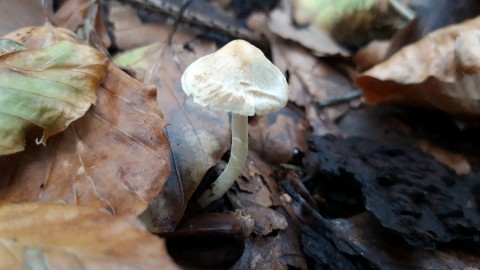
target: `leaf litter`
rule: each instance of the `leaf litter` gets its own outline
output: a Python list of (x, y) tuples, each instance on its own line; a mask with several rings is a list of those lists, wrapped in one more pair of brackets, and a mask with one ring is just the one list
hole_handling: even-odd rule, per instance
[(400, 50), (386, 61), (375, 66), (357, 79), (357, 83), (363, 90), (366, 101), (370, 103), (399, 103), (438, 108), (453, 114), (468, 115), (478, 115), (478, 103), (479, 97), (475, 87), (478, 83), (478, 67), (479, 59), (477, 54), (473, 48), (478, 47), (478, 26), (480, 19), (476, 18), (461, 23), (443, 28), (429, 34), (419, 41)]
[[(242, 234), (238, 243), (244, 243), (244, 249), (239, 244), (228, 251), (231, 260), (221, 266), (236, 269), (262, 268), (275, 269), (287, 269), (288, 265), (299, 269), (318, 268), (318, 256), (329, 259), (323, 266), (334, 269), (335, 263), (351, 261), (352, 269), (376, 268), (381, 269), (405, 269), (405, 266), (423, 268), (445, 264), (452, 268), (475, 268), (479, 258), (469, 244), (474, 234), (459, 233), (458, 226), (468, 228), (468, 224), (457, 218), (452, 218), (444, 224), (450, 235), (460, 236), (468, 244), (460, 248), (453, 238), (437, 238), (430, 234), (428, 240), (408, 237), (412, 231), (404, 231), (403, 227), (373, 220), (365, 211), (376, 213), (371, 205), (363, 209), (363, 202), (359, 187), (349, 204), (340, 204), (337, 212), (331, 211), (328, 218), (332, 218), (337, 213), (343, 216), (327, 221), (330, 232), (319, 230), (319, 223), (312, 222), (310, 213), (299, 211), (298, 200), (282, 192), (277, 182), (283, 179), (293, 183), (312, 206), (318, 206), (322, 214), (333, 198), (341, 201), (344, 189), (334, 192), (321, 186), (308, 190), (301, 181), (309, 179), (302, 158), (308, 135), (332, 133), (347, 137), (352, 134), (360, 134), (381, 141), (368, 141), (369, 146), (382, 145), (387, 140), (422, 145), (425, 151), (433, 153), (439, 159), (454, 166), (459, 165), (466, 175), (461, 177), (435, 161), (429, 156), (405, 144), (399, 147), (409, 159), (420, 156), (442, 172), (448, 171), (449, 177), (465, 190), (478, 192), (480, 185), (474, 181), (478, 166), (478, 145), (473, 138), (476, 128), (466, 124), (455, 125), (447, 115), (433, 115), (431, 119), (434, 123), (446, 122), (443, 129), (425, 129), (421, 126), (404, 126), (404, 112), (427, 118), (430, 114), (426, 111), (386, 106), (402, 113), (386, 117), (374, 114), (380, 106), (366, 106), (359, 99), (338, 105), (326, 102), (333, 97), (340, 99), (356, 90), (353, 81), (357, 76), (356, 67), (347, 55), (353, 55), (353, 50), (344, 55), (317, 54), (314, 50), (321, 50), (324, 42), (312, 43), (308, 36), (300, 33), (307, 26), (299, 27), (293, 23), (293, 17), (289, 21), (288, 12), (283, 14), (281, 20), (270, 19), (268, 28), (262, 27), (267, 21), (264, 16), (256, 26), (250, 23), (254, 17), (258, 20), (258, 13), (250, 16), (248, 25), (266, 36), (269, 42), (262, 41), (259, 45), (288, 77), (293, 93), (290, 103), (283, 113), (289, 117), (259, 118), (250, 118), (250, 125), (261, 123), (256, 132), (269, 136), (251, 139), (258, 145), (249, 152), (249, 164), (228, 195), (214, 203), (205, 211), (222, 212), (228, 214), (237, 213), (254, 228), (255, 232)], [(144, 27), (148, 17), (161, 22), (166, 21), (160, 16), (141, 11), (141, 1), (135, 1), (142, 20), (138, 20), (130, 10), (129, 21), (133, 27), (122, 34), (129, 32), (134, 42), (124, 43), (134, 49), (145, 42), (156, 41), (160, 43), (134, 51), (132, 59), (124, 58), (123, 66), (129, 66), (126, 71), (142, 81), (155, 84), (158, 88), (157, 101), (161, 108), (150, 111), (159, 116), (164, 112), (165, 118), (171, 125), (166, 128), (172, 145), (170, 156), (172, 164), (168, 158), (153, 159), (152, 163), (159, 164), (164, 173), (156, 184), (146, 181), (154, 186), (154, 192), (147, 194), (148, 201), (134, 205), (126, 210), (128, 215), (138, 215), (150, 200), (161, 191), (160, 196), (142, 216), (152, 231), (161, 232), (177, 230), (181, 234), (188, 235), (193, 227), (202, 228), (192, 234), (199, 238), (195, 241), (200, 247), (209, 240), (199, 240), (207, 231), (220, 232), (223, 225), (232, 221), (214, 219), (210, 213), (200, 212), (191, 205), (186, 205), (189, 198), (195, 199), (194, 192), (200, 192), (221, 168), (223, 161), (216, 163), (222, 158), (228, 158), (228, 116), (197, 111), (189, 100), (178, 94), (180, 75), (187, 65), (197, 58), (215, 50), (227, 41), (223, 35), (235, 37), (235, 30), (223, 30), (215, 34), (223, 25), (214, 25), (217, 14), (204, 9), (194, 9), (186, 15), (187, 21), (196, 18), (196, 22), (190, 25), (181, 25), (182, 35), (176, 37), (170, 47), (165, 46), (166, 34), (159, 34), (159, 41), (151, 33), (165, 33), (172, 27), (158, 24), (162, 29), (149, 32), (149, 26)], [(88, 142), (92, 126), (97, 131), (96, 125), (86, 120), (92, 112), (87, 112), (86, 116), (76, 121), (64, 132), (51, 138), (47, 146), (52, 142), (59, 148), (71, 153), (79, 150), (72, 147), (76, 143), (61, 143), (62, 138), (71, 136), (73, 132), (81, 131), (81, 142)], [(41, 162), (36, 168), (26, 161), (17, 166), (16, 159), (0, 159), (0, 170), (9, 174), (15, 173), (20, 175), (24, 168), (43, 170)], [(110, 201), (99, 199), (87, 191), (74, 197), (90, 206), (117, 210), (108, 205)], [(250, 12), (239, 11), (236, 0), (222, 2), (222, 7), (229, 11), (230, 20), (236, 21), (240, 13), (243, 20)], [(140, 102), (155, 103), (155, 89), (151, 86), (139, 85), (144, 91)], [(343, 155), (334, 154), (331, 162), (346, 160), (357, 152), (347, 149)], [(30, 139), (26, 151), (12, 156), (34, 156), (38, 147), (32, 145)], [(119, 193), (111, 202), (134, 198), (139, 194)], [(465, 60), (475, 59), (468, 49), (462, 49), (458, 56)], [(138, 158), (136, 167), (126, 167), (128, 172), (132, 172), (152, 157)], [(461, 41), (470, 44), (477, 34), (473, 32), (462, 36)], [(167, 123), (161, 120), (156, 128), (147, 128), (158, 135)], [(195, 137), (181, 137), (187, 133), (175, 128), (185, 127), (194, 131)], [(186, 238), (184, 242), (177, 246), (176, 255), (182, 253), (182, 247), (188, 247), (191, 239)], [(23, 40), (36, 32), (28, 28), (18, 34)], [(35, 185), (23, 185), (23, 192), (35, 195)], [(384, 51), (367, 65), (375, 64), (390, 54)], [(212, 245), (210, 254), (228, 250), (220, 245)], [(322, 243), (328, 243), (316, 249), (310, 240), (323, 238)], [(464, 198), (476, 203), (480, 203), (474, 192)], [(399, 129), (400, 133), (389, 134), (383, 125)], [(168, 153), (168, 145), (160, 143), (161, 152), (164, 158)], [(399, 255), (399, 250), (410, 250), (407, 260)], [(214, 255), (208, 255), (204, 262), (211, 263), (217, 262)], [(416, 165), (405, 165), (414, 171), (423, 166), (421, 162)], [(2, 181), (2, 186), (15, 186), (15, 181)], [(434, 215), (424, 208), (420, 218)], [(42, 134), (33, 129), (28, 136), (33, 138)], [(170, 167), (173, 172), (162, 191), (162, 186), (168, 175)], [(413, 176), (416, 172), (405, 172), (403, 176), (399, 174), (397, 178)], [(289, 31), (272, 31), (279, 24)], [(476, 63), (462, 60), (466, 67), (474, 67)], [(388, 165), (396, 159), (389, 157), (381, 161)], [(433, 252), (423, 250), (422, 245), (432, 249), (431, 243), (435, 243)], [(176, 14), (164, 10), (162, 14), (175, 18)], [(106, 1), (103, 5), (110, 8), (115, 1)], [(355, 145), (336, 138), (345, 144), (339, 148)], [(376, 158), (377, 154), (366, 151), (369, 158)], [(135, 39), (147, 32), (148, 39)], [(115, 47), (115, 32), (109, 32)], [(43, 153), (42, 159), (48, 160), (52, 155)], [(94, 168), (99, 159), (89, 159)], [(323, 172), (321, 163), (313, 171)], [(144, 181), (138, 181), (136, 187), (144, 187)], [(100, 110), (99, 102), (90, 111)], [(333, 166), (350, 168), (348, 163)], [(107, 111), (123, 111), (110, 106)], [(392, 203), (391, 211), (401, 211)], [(124, 138), (115, 143), (122, 146), (125, 142)], [(122, 16), (116, 16), (117, 23), (122, 23)], [(418, 131), (432, 133), (426, 137), (424, 133), (419, 136)], [(277, 140), (277, 144), (269, 144), (270, 138)], [(393, 224), (400, 219), (401, 215), (392, 219)], [(90, 138), (97, 138), (103, 136), (94, 133)], [(317, 228), (308, 230), (305, 223)], [(120, 146), (119, 152), (130, 153)], [(451, 155), (442, 150), (449, 150), (457, 154)], [(330, 142), (324, 148), (332, 147), (335, 143)], [(332, 249), (322, 255), (328, 245)], [(382, 189), (371, 193), (381, 195)], [(126, 204), (113, 203), (113, 205), (122, 207)], [(470, 165), (470, 170), (465, 170), (464, 164)], [(362, 127), (360, 123), (367, 123), (371, 126)], [(160, 136), (156, 138), (166, 141), (166, 137)], [(209, 23), (206, 19), (210, 14), (212, 19)], [(223, 236), (225, 240), (230, 237), (228, 233)], [(200, 1), (205, 8), (210, 5)], [(204, 143), (199, 142), (203, 138), (208, 138)], [(64, 197), (56, 201), (64, 203)], [(451, 206), (455, 209), (459, 206), (455, 203)], [(196, 222), (197, 218), (208, 222)], [(345, 140), (357, 141), (356, 137)], [(368, 218), (367, 222), (357, 217)], [(408, 101), (408, 105), (419, 105)], [(188, 161), (195, 161), (192, 167)], [(186, 228), (185, 223), (194, 226)], [(455, 159), (447, 160), (448, 155)], [(59, 185), (65, 188), (70, 184)], [(193, 39), (192, 32), (198, 36)], [(217, 45), (210, 41), (216, 39)], [(131, 103), (134, 98), (126, 99)], [(136, 129), (142, 125), (133, 125)], [(364, 185), (369, 181), (360, 181)], [(421, 247), (412, 247), (414, 243)], [(357, 124), (354, 119), (361, 119)], [(361, 114), (367, 110), (371, 113)], [(288, 36), (280, 37), (287, 32)], [(274, 14), (266, 9), (266, 13)], [(450, 112), (450, 108), (442, 108)], [(396, 183), (395, 188), (402, 184)], [(69, 34), (63, 34), (68, 39)], [(122, 78), (128, 76), (122, 73)], [(320, 224), (326, 224), (324, 219)], [(144, 134), (150, 133), (145, 129)], [(388, 228), (384, 234), (384, 227)], [(414, 184), (419, 184), (409, 179)]]

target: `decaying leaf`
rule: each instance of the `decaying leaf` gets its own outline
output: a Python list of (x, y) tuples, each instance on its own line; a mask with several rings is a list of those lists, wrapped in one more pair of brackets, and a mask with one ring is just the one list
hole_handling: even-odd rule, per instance
[[(293, 268), (298, 269), (308, 269), (304, 255), (301, 249), (299, 226), (287, 217), (288, 227), (271, 236), (261, 236), (249, 238), (246, 244), (244, 253), (234, 266), (230, 268), (234, 270), (253, 269), (266, 269), (285, 270)], [(282, 210), (279, 214), (286, 214)]]
[[(115, 37), (115, 45), (120, 49), (130, 49), (139, 48), (139, 46), (145, 46), (157, 42), (166, 42), (168, 35), (171, 30), (171, 26), (154, 23), (143, 22), (138, 15), (136, 9), (130, 5), (121, 3), (114, 1), (110, 1), (110, 10), (108, 18), (113, 26), (113, 33)], [(185, 42), (191, 38), (190, 36), (184, 33), (179, 28), (173, 37), (173, 43)]]
[(16, 51), (26, 50), (25, 46), (22, 44), (12, 40), (8, 39), (2, 39), (4, 38), (0, 39), (0, 55)]
[(462, 155), (457, 153), (453, 153), (442, 147), (437, 146), (433, 144), (426, 140), (420, 140), (418, 143), (419, 147), (425, 152), (430, 154), (442, 163), (454, 170), (458, 174), (468, 175), (471, 171), (471, 167), (466, 157)]
[[(90, 37), (92, 35), (98, 35), (94, 38), (98, 38), (95, 43), (102, 43), (100, 44), (94, 44), (102, 47), (107, 48), (111, 45), (111, 41), (106, 29), (102, 16), (102, 12), (97, 10), (92, 16), (89, 16), (90, 9), (99, 7), (99, 1), (83, 0), (68, 0), (63, 3), (60, 8), (55, 14), (51, 20), (54, 26), (66, 28), (77, 33), (82, 36)], [(97, 7), (93, 6), (97, 5)]]
[[(229, 146), (230, 133), (227, 113), (209, 110), (193, 103), (192, 99), (187, 99), (181, 88), (180, 80), (183, 70), (192, 62), (200, 57), (212, 52), (216, 49), (213, 43), (199, 40), (188, 44), (191, 51), (186, 51), (182, 45), (174, 45), (170, 47), (157, 43), (146, 48), (140, 48), (124, 54), (117, 59), (121, 65), (133, 69), (140, 80), (150, 76), (158, 88), (158, 102), (164, 111), (165, 119), (173, 123), (166, 129), (171, 143), (173, 164), (178, 178), (170, 178), (164, 191), (150, 208), (145, 217), (152, 231), (166, 231), (173, 230), (182, 217), (187, 203), (208, 169), (217, 163)], [(160, 60), (158, 71), (152, 70)]]
[(363, 90), (366, 101), (370, 103), (398, 103), (431, 107), (443, 110), (452, 114), (471, 115), (480, 115), (480, 93), (477, 88), (480, 83), (480, 55), (477, 49), (480, 44), (480, 17), (464, 22), (464, 23), (450, 26), (431, 33), (419, 41), (401, 50), (384, 62), (372, 68), (358, 78), (357, 83)]
[(243, 169), (241, 177), (237, 178), (235, 192), (241, 198), (258, 204), (267, 207), (277, 206), (281, 204), (277, 194), (278, 188), (275, 183), (274, 179), (269, 176), (272, 175), (271, 167), (255, 154), (254, 150), (250, 148), (246, 165)]
[(42, 26), (26, 27), (18, 29), (5, 35), (3, 38), (10, 39), (22, 44), (29, 50), (34, 50), (44, 48), (62, 41), (69, 41), (73, 43), (77, 43), (81, 44), (81, 42), (74, 33), (67, 29), (54, 27), (48, 22)]
[(178, 269), (169, 256), (161, 239), (156, 236), (150, 234), (136, 218), (132, 216), (114, 217), (99, 209), (62, 205), (32, 204), (13, 204), (0, 207), (0, 241), (3, 245), (0, 249), (0, 269), (143, 269)]
[(272, 11), (269, 17), (268, 28), (274, 33), (285, 39), (296, 41), (305, 47), (313, 51), (316, 56), (328, 56), (335, 55), (348, 56), (349, 52), (344, 48), (342, 48), (325, 30), (313, 26), (303, 27), (296, 27), (292, 24), (290, 16), (291, 9), (289, 1), (284, 1), (283, 8), (278, 8)]
[(95, 92), (98, 86), (102, 81), (106, 72), (107, 60), (100, 52), (88, 46), (76, 44), (66, 41), (62, 41), (41, 49), (17, 51), (0, 56), (0, 136), (2, 140), (0, 144), (0, 155), (15, 153), (24, 149), (25, 134), (31, 128), (37, 126), (44, 129), (44, 133), (40, 140), (44, 145), (49, 137), (63, 130), (74, 121), (83, 116), (91, 104), (95, 102), (96, 96)]
[(232, 194), (228, 194), (229, 199), (236, 211), (240, 211), (243, 215), (248, 216), (254, 221), (253, 233), (260, 235), (265, 236), (271, 233), (276, 230), (281, 230), (285, 229), (288, 225), (286, 219), (283, 215), (272, 209), (250, 201), (241, 198)]
[(42, 5), (42, 1), (24, 1), (0, 1), (0, 8), (1, 12), (0, 21), (0, 36), (4, 35), (19, 28), (29, 26), (40, 25), (44, 23), (45, 19)]
[(389, 49), (390, 45), (390, 41), (373, 41), (361, 49), (357, 51), (355, 55), (353, 56), (353, 60), (357, 66), (357, 70), (364, 71), (383, 61)]
[(293, 156), (296, 151), (307, 151), (306, 136), (307, 138), (310, 130), (308, 122), (303, 118), (301, 114), (287, 107), (285, 107), (276, 112), (254, 118), (249, 124), (249, 148), (261, 156), (264, 160), (275, 164), (288, 162)]
[(156, 88), (147, 86), (137, 81), (110, 64), (106, 80), (97, 92), (98, 97), (94, 106), (81, 118), (73, 123), (62, 133), (52, 137), (46, 147), (29, 145), (24, 152), (0, 158), (0, 200), (4, 202), (54, 202), (59, 201), (69, 204), (104, 208), (116, 214), (140, 214), (162, 189), (165, 181), (170, 172), (169, 155), (169, 145), (163, 129), (167, 123), (163, 119), (156, 103)]

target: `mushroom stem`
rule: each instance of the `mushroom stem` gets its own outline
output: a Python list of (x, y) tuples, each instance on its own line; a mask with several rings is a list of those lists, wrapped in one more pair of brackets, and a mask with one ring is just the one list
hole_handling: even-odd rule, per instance
[(243, 115), (232, 113), (232, 142), (230, 158), (228, 164), (224, 170), (211, 186), (211, 187), (204, 192), (197, 201), (203, 208), (213, 201), (223, 196), (233, 184), (238, 176), (239, 176), (247, 160), (248, 146), (248, 117)]

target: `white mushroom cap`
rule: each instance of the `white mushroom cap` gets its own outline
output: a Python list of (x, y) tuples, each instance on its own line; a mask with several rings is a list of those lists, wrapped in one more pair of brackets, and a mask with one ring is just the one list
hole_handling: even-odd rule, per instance
[(212, 54), (202, 57), (190, 65), (182, 75), (182, 87), (187, 95), (193, 95), (195, 103), (199, 104), (212, 109), (227, 111), (238, 114), (251, 116), (255, 114), (263, 115), (277, 110), (286, 105), (288, 98), (288, 85), (282, 72), (267, 59), (260, 49), (243, 40), (234, 40)]

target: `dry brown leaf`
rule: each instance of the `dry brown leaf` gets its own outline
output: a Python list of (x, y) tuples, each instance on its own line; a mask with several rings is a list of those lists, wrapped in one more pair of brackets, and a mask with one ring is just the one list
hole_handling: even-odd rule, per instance
[(62, 41), (69, 41), (73, 43), (82, 43), (76, 36), (74, 33), (69, 30), (63, 28), (59, 28), (53, 27), (50, 23), (46, 23), (42, 26), (26, 27), (18, 29), (5, 35), (4, 38), (13, 40), (17, 42), (22, 43), (26, 48), (31, 50), (43, 48), (44, 47)]
[(278, 8), (271, 12), (268, 26), (273, 33), (285, 39), (296, 41), (305, 47), (313, 51), (314, 54), (318, 56), (328, 56), (335, 55), (348, 56), (349, 52), (334, 41), (327, 32), (319, 28), (312, 26), (298, 28), (293, 25), (290, 17), (291, 7), (287, 0), (284, 4), (283, 10)]
[(450, 26), (431, 33), (418, 42), (406, 47), (395, 54), (386, 61), (369, 70), (357, 79), (357, 83), (363, 90), (366, 101), (370, 103), (398, 103), (431, 107), (440, 109), (453, 114), (470, 115), (480, 115), (480, 93), (477, 88), (480, 83), (480, 55), (477, 49), (480, 44), (480, 17), (463, 23)]
[[(231, 267), (232, 270), (255, 269), (266, 269), (285, 270), (293, 268), (298, 269), (308, 269), (300, 241), (300, 232), (297, 224), (287, 217), (288, 225), (285, 229), (281, 230), (276, 234), (268, 236), (261, 236), (249, 238), (246, 244), (244, 253), (234, 266)], [(285, 211), (280, 211), (280, 214), (285, 215)]]
[(471, 168), (469, 163), (466, 157), (460, 154), (452, 152), (442, 147), (437, 146), (433, 144), (426, 140), (419, 140), (418, 143), (419, 147), (426, 153), (430, 154), (436, 159), (447, 166), (454, 170), (458, 174), (462, 174), (466, 175), (471, 172)]
[(304, 153), (307, 149), (307, 143), (306, 139), (311, 131), (308, 123), (301, 114), (285, 106), (279, 111), (263, 116), (258, 116), (249, 122), (249, 148), (254, 151), (266, 161), (275, 164), (288, 162), (293, 156), (296, 148)]
[(166, 124), (162, 117), (155, 99), (156, 89), (138, 82), (110, 64), (106, 81), (97, 92), (97, 101), (84, 117), (75, 122), (61, 134), (51, 137), (46, 147), (29, 145), (24, 152), (0, 159), (0, 200), (4, 202), (53, 202), (60, 201), (68, 204), (106, 208), (116, 214), (140, 214), (162, 189), (164, 183), (170, 172), (169, 155), (169, 145), (163, 129)]
[(275, 180), (271, 176), (273, 172), (270, 166), (251, 150), (250, 149), (248, 156), (247, 165), (243, 168), (241, 177), (237, 178), (236, 183), (237, 188), (235, 189), (235, 193), (241, 198), (266, 207), (269, 207), (281, 205), (281, 203), (278, 192), (278, 187)]
[(390, 46), (390, 41), (372, 41), (364, 47), (357, 51), (355, 55), (353, 56), (353, 60), (357, 66), (358, 71), (364, 71), (371, 68), (375, 65), (381, 63), (385, 58)]
[(22, 0), (18, 0), (14, 1), (0, 1), (0, 37), (19, 28), (29, 26), (42, 25), (45, 21), (45, 19), (42, 5), (42, 1)]
[(245, 215), (250, 217), (254, 222), (253, 233), (264, 236), (268, 235), (275, 230), (281, 230), (285, 229), (289, 225), (286, 219), (283, 215), (272, 209), (241, 198), (232, 194), (228, 194), (229, 199), (236, 211), (241, 211)]
[[(137, 14), (137, 10), (128, 4), (122, 4), (114, 1), (110, 1), (109, 21), (113, 23), (113, 34), (115, 38), (115, 43), (118, 48), (123, 50), (128, 49), (136, 48), (140, 46), (144, 46), (156, 42), (165, 42), (172, 28), (173, 27), (152, 23), (143, 23)], [(177, 31), (173, 37), (173, 43), (182, 43), (187, 41), (190, 37), (181, 31)]]
[[(61, 5), (60, 9), (56, 12), (51, 20), (52, 24), (58, 27), (63, 27), (76, 32), (81, 29), (81, 31), (85, 32), (87, 23), (91, 26), (95, 28), (95, 32), (99, 37), (104, 48), (110, 47), (111, 41), (105, 26), (102, 16), (102, 12), (99, 10), (94, 18), (88, 18), (87, 13), (89, 12), (89, 8), (93, 5), (98, 5), (97, 1), (87, 0), (68, 0)], [(93, 20), (90, 22), (86, 22), (86, 20)], [(89, 35), (92, 33), (88, 33)]]
[[(173, 165), (175, 174), (167, 182), (165, 189), (144, 215), (144, 219), (152, 231), (168, 231), (173, 230), (182, 217), (186, 204), (198, 186), (207, 170), (215, 165), (228, 148), (230, 143), (230, 134), (228, 114), (224, 112), (210, 110), (193, 103), (193, 99), (188, 99), (181, 88), (180, 79), (184, 69), (192, 62), (200, 57), (213, 52), (216, 48), (213, 42), (197, 41), (187, 44), (192, 51), (186, 51), (182, 45), (174, 45), (168, 48), (159, 43), (127, 53), (117, 58), (119, 64), (134, 69), (141, 80), (151, 75), (158, 88), (158, 102), (164, 111), (165, 119), (173, 123), (166, 129), (171, 142)], [(158, 61), (160, 66), (157, 72), (151, 71)]]
[(133, 216), (114, 217), (102, 210), (90, 208), (62, 205), (32, 204), (14, 204), (0, 207), (0, 241), (2, 245), (0, 252), (0, 269), (178, 269), (169, 256), (161, 239), (147, 232), (141, 223)]

